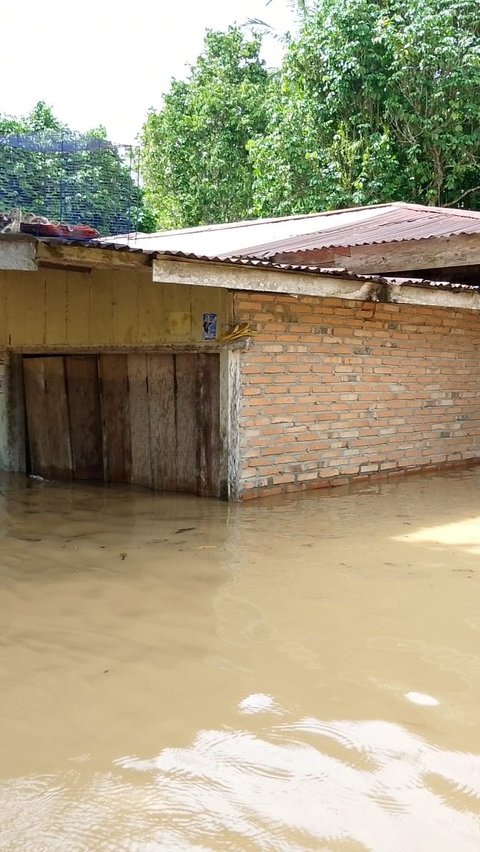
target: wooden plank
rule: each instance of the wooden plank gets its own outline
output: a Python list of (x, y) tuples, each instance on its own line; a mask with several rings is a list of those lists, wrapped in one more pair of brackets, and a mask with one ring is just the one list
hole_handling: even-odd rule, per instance
[(388, 295), (388, 302), (423, 305), (435, 307), (452, 308), (456, 308), (464, 310), (480, 310), (480, 292), (470, 291), (457, 293), (447, 290), (443, 291), (435, 288), (421, 288), (405, 285), (400, 286), (391, 284), (387, 285)]
[(344, 267), (349, 268), (349, 262), (344, 259), (349, 258), (352, 250), (348, 247), (338, 247), (326, 249), (315, 249), (299, 251), (286, 251), (273, 255), (268, 258), (272, 263), (283, 263), (297, 265), (311, 265), (329, 267)]
[(71, 479), (73, 473), (70, 437), (68, 408), (65, 377), (64, 358), (58, 357), (45, 357), (43, 371), (47, 403), (46, 410), (47, 418), (44, 425), (44, 431), (48, 432), (48, 438), (50, 450), (50, 462), (46, 469), (45, 476), (52, 479)]
[(198, 487), (199, 453), (198, 398), (197, 390), (198, 374), (198, 356), (194, 354), (187, 354), (183, 353), (175, 355), (176, 393), (176, 457), (177, 491), (189, 493), (197, 493)]
[[(151, 261), (151, 255), (136, 252), (104, 249), (100, 247), (96, 248), (85, 246), (56, 245), (54, 246), (39, 242), (37, 246), (37, 256), (38, 262), (53, 263), (66, 266), (84, 266), (89, 268), (102, 267), (121, 269), (121, 268), (136, 269), (149, 266)], [(9, 268), (30, 268), (30, 266), (22, 266), (20, 267), (6, 267)], [(0, 264), (3, 250), (0, 245)]]
[(67, 310), (67, 341), (69, 345), (81, 344), (86, 345), (90, 342), (90, 295), (89, 290), (90, 282), (88, 274), (79, 272), (67, 272), (66, 278), (67, 288), (66, 292)]
[(238, 350), (224, 349), (220, 355), (220, 438), (221, 454), (220, 477), (220, 495), (223, 500), (238, 500), (240, 492), (240, 419), (241, 379), (240, 353)]
[(5, 379), (4, 398), (6, 402), (7, 460), (6, 470), (14, 472), (26, 472), (27, 468), (26, 413), (23, 373), (23, 359), (21, 355), (11, 352), (7, 354)]
[(131, 482), (132, 457), (131, 448), (127, 355), (100, 355), (98, 359), (103, 439), (103, 456), (104, 476), (106, 481), (122, 483)]
[(153, 488), (152, 456), (151, 447), (148, 380), (147, 363), (147, 354), (128, 354), (128, 373), (131, 442), (132, 460), (131, 480), (132, 484)]
[(113, 330), (113, 340), (115, 344), (123, 345), (136, 343), (138, 338), (138, 295), (137, 278), (146, 276), (137, 276), (134, 271), (117, 270), (112, 278)]
[(175, 397), (175, 371), (174, 354), (148, 354), (147, 358), (150, 426), (151, 442), (153, 487), (157, 490), (175, 491), (177, 487), (176, 464), (176, 420)]
[(281, 263), (299, 265), (303, 264), (308, 265), (315, 265), (327, 267), (331, 267), (335, 265), (335, 255), (332, 249), (322, 249), (314, 251), (315, 258), (314, 262), (311, 258), (313, 252), (306, 251), (290, 252), (280, 252), (268, 258), (268, 260), (274, 263)]
[(70, 432), (72, 451), (73, 475), (75, 479), (84, 480), (103, 480), (102, 426), (101, 422), (97, 364), (97, 358), (93, 356), (66, 356), (65, 364), (68, 403), (70, 418)]
[(455, 236), (406, 241), (379, 245), (351, 247), (351, 256), (346, 264), (350, 270), (364, 274), (373, 273), (387, 274), (425, 269), (437, 269), (476, 265), (480, 263), (480, 234), (468, 234)]
[(198, 354), (197, 359), (197, 418), (199, 438), (197, 493), (201, 496), (218, 497), (220, 493), (220, 459), (221, 455), (220, 436), (219, 374), (219, 355), (213, 354)]
[(180, 284), (189, 284), (197, 286), (222, 288), (229, 290), (245, 290), (263, 292), (272, 292), (301, 295), (313, 295), (329, 297), (348, 298), (348, 294), (358, 289), (358, 281), (312, 274), (246, 267), (210, 262), (193, 262), (159, 259), (153, 261), (153, 280), (159, 283)]
[(162, 306), (164, 317), (164, 329), (165, 339), (175, 342), (188, 341), (192, 339), (191, 291), (191, 287), (181, 288), (174, 286), (165, 286), (163, 293)]
[[(159, 260), (154, 261), (153, 281), (189, 284), (201, 287), (214, 287), (233, 291), (238, 290), (279, 293), (359, 300), (359, 290), (366, 282), (322, 275), (264, 269), (244, 268), (212, 263), (175, 261)], [(448, 291), (439, 291), (434, 288), (419, 288), (409, 288), (412, 297), (407, 300), (411, 304), (431, 304), (430, 297), (432, 290), (435, 294), (435, 305), (439, 307), (456, 307), (468, 310), (479, 310), (480, 304), (477, 293), (468, 292), (452, 293)], [(404, 286), (390, 285), (386, 285), (387, 301), (395, 301), (399, 291), (402, 292)], [(393, 261), (388, 268), (397, 268)], [(439, 265), (430, 261), (430, 268)], [(378, 282), (373, 279), (372, 284), (377, 287)], [(397, 301), (403, 301), (400, 295)]]
[(45, 285), (45, 342), (47, 345), (64, 344), (67, 339), (67, 273), (63, 270), (49, 270), (47, 274), (44, 269)]
[(150, 344), (161, 340), (165, 340), (165, 329), (166, 325), (163, 306), (163, 295), (164, 289), (160, 286), (154, 285), (152, 281), (145, 275), (137, 276), (138, 288), (137, 292), (138, 316), (138, 343)]
[(32, 473), (51, 479), (72, 479), (72, 458), (70, 440), (68, 410), (65, 380), (64, 359), (60, 357), (47, 357), (43, 358), (24, 358), (25, 398), (26, 402), (31, 468)]
[(90, 329), (90, 344), (99, 346), (112, 345), (114, 341), (113, 324), (113, 298), (112, 283), (115, 275), (107, 270), (94, 270), (89, 277), (90, 303), (89, 302), (90, 317), (89, 325)]
[(45, 298), (44, 273), (32, 274), (17, 271), (8, 274), (5, 305), (8, 345), (43, 345), (45, 338)]
[(34, 475), (46, 476), (46, 469), (50, 461), (49, 442), (49, 436), (47, 427), (47, 405), (44, 375), (44, 359), (23, 359), (24, 387), (26, 406), (27, 432), (28, 436), (30, 463), (30, 469)]
[(21, 326), (23, 334), (21, 338), (22, 342), (43, 344), (45, 340), (46, 325), (45, 308), (45, 272), (40, 272), (36, 274), (20, 273), (15, 273), (18, 277), (22, 276), (23, 282), (24, 302), (22, 311), (19, 317), (17, 315), (15, 324)]

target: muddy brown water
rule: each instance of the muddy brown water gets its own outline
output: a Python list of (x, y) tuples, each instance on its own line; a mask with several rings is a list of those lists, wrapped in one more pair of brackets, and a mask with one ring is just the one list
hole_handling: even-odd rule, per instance
[(0, 549), (0, 849), (40, 852), (107, 850), (300, 850), (461, 852), (480, 849), (480, 473), (479, 469), (325, 493), (266, 500), (239, 506), (187, 497), (169, 497), (127, 488), (54, 485), (6, 475), (0, 479), (2, 526)]

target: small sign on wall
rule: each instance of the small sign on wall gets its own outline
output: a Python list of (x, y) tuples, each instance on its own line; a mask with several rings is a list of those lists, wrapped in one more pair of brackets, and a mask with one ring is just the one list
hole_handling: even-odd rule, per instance
[(207, 313), (203, 315), (203, 340), (215, 340), (217, 336), (217, 313)]

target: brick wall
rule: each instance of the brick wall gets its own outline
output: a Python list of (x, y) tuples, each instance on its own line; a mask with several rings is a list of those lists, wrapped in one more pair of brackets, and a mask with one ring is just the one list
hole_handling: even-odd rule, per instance
[(475, 312), (449, 309), (240, 292), (234, 295), (235, 321), (248, 321), (258, 331), (251, 349), (242, 352), (241, 433), (241, 488), (243, 498), (343, 483), (355, 477), (370, 477), (473, 460), (480, 456), (480, 372), (479, 368), (480, 318)]

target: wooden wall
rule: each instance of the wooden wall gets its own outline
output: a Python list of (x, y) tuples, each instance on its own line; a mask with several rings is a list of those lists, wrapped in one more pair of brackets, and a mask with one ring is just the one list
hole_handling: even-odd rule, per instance
[(219, 390), (219, 354), (204, 352), (163, 353), (148, 353), (27, 356), (23, 358), (24, 383), (31, 472), (48, 479), (72, 480), (91, 480), (133, 484), (164, 491), (176, 491), (214, 497), (220, 496), (220, 462), (221, 458)]
[(219, 331), (228, 324), (228, 292), (215, 288), (151, 283), (151, 270), (138, 272), (95, 270), (87, 273), (44, 268), (37, 272), (0, 271), (0, 349), (10, 347), (14, 349), (63, 346), (70, 348), (86, 346), (99, 347), (117, 346), (138, 347), (166, 343), (200, 343), (202, 339), (202, 322), (204, 313), (217, 313)]

